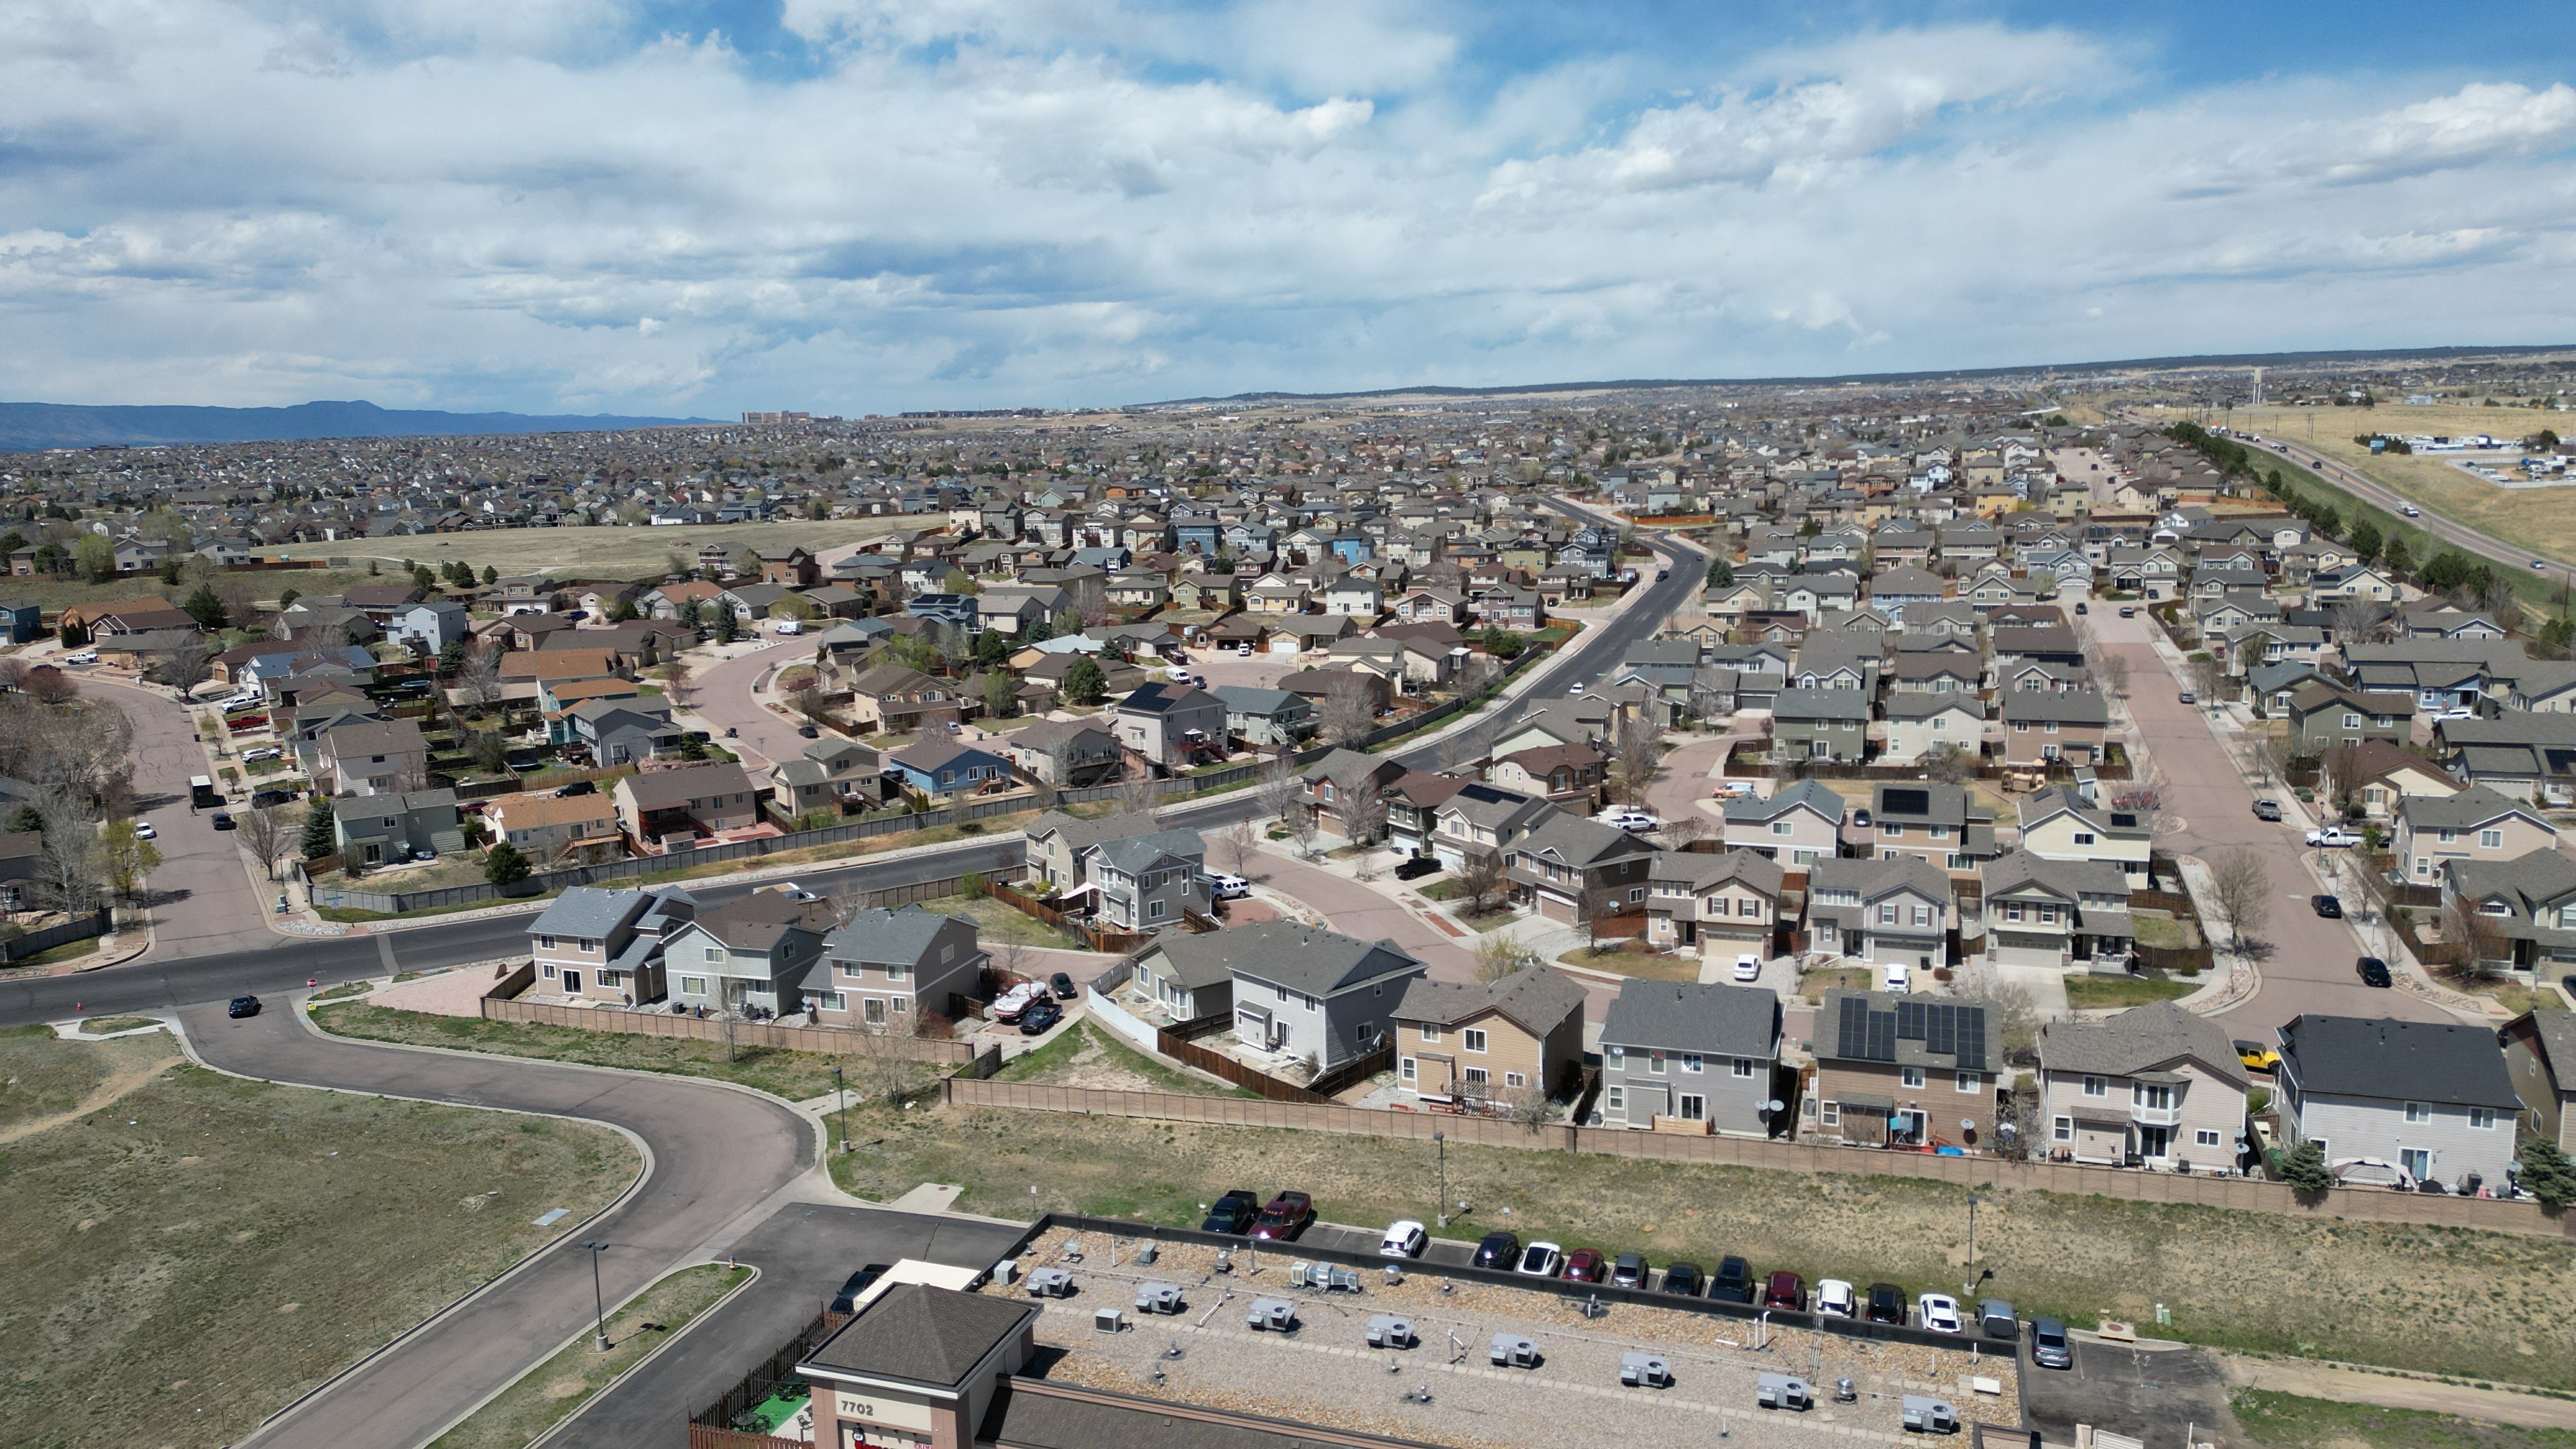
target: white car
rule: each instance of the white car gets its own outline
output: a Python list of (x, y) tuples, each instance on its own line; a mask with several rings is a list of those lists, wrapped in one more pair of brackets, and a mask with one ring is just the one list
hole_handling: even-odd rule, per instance
[(157, 829), (151, 822), (138, 822), (134, 828), (134, 838), (142, 840), (151, 840), (157, 838)]
[(1523, 1250), (1513, 1272), (1521, 1275), (1554, 1279), (1562, 1270), (1563, 1254), (1560, 1245), (1541, 1240), (1529, 1243)]
[(2406, 505), (2403, 509), (2404, 516), (2411, 518), (2417, 518), (2421, 516), (2420, 509), (2413, 505)]
[(1248, 881), (1238, 875), (1218, 873), (1211, 873), (1204, 876), (1211, 898), (1215, 900), (1230, 900), (1248, 898), (1251, 894)]
[(241, 758), (246, 763), (255, 763), (281, 758), (282, 750), (276, 747), (258, 747), (244, 752)]
[(1427, 1233), (1423, 1224), (1414, 1220), (1398, 1220), (1387, 1228), (1378, 1251), (1381, 1256), (1392, 1258), (1415, 1258), (1420, 1256), (1427, 1245)]
[(1917, 1303), (1918, 1324), (1924, 1330), (1937, 1333), (1960, 1334), (1963, 1330), (1957, 1301), (1947, 1294), (1927, 1293), (1920, 1296)]
[(1816, 1284), (1814, 1310), (1819, 1315), (1852, 1318), (1857, 1316), (1857, 1298), (1853, 1285), (1848, 1281), (1836, 1279), (1823, 1279)]
[(65, 657), (64, 663), (79, 665), (96, 664), (99, 660), (99, 655), (96, 651), (84, 650)]
[(2471, 720), (2477, 717), (2475, 710), (2465, 706), (2456, 706), (2433, 713), (2430, 721), (2437, 723)]
[(808, 903), (820, 900), (819, 896), (801, 887), (792, 881), (787, 881), (776, 887), (776, 892), (795, 902)]
[(1629, 809), (1612, 811), (1601, 817), (1602, 822), (1618, 830), (1636, 832), (1654, 831), (1661, 828), (1662, 823), (1658, 817), (1643, 811)]
[(2328, 826), (2306, 831), (2305, 842), (2309, 847), (2330, 848), (2350, 848), (2359, 846), (2363, 839), (2361, 835), (2338, 826)]
[(1733, 980), (1740, 983), (1748, 983), (1758, 981), (1761, 969), (1761, 961), (1759, 957), (1749, 953), (1737, 955), (1733, 968)]
[(1248, 658), (1252, 656), (1253, 650), (1249, 643), (1237, 644), (1234, 653), (1237, 658)]
[(1902, 963), (1888, 963), (1883, 968), (1883, 991), (1901, 994), (1910, 992), (1910, 967)]

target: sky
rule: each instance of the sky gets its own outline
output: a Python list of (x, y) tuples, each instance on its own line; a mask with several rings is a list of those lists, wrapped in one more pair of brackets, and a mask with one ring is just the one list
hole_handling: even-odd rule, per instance
[(699, 415), (1111, 404), (1205, 395), (1638, 378), (1816, 375), (2286, 350), (2576, 341), (2576, 6), (2541, 4), (1663, 4), (1067, 0), (12, 0), (0, 5), (0, 400), (255, 405), (363, 397), (388, 406)]

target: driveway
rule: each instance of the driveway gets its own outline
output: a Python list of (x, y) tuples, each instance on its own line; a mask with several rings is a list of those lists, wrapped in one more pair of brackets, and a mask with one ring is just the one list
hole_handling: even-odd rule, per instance
[(2154, 625), (2143, 613), (2125, 621), (2106, 603), (2088, 616), (2103, 650), (2127, 661), (2132, 679), (2127, 706), (2162, 776), (2164, 827), (2156, 842), (2162, 852), (2203, 857), (2235, 847), (2251, 848), (2264, 859), (2275, 891), (2269, 922), (2254, 935), (2272, 945), (2272, 954), (2260, 963), (2261, 986), (2250, 998), (2218, 1018), (2239, 1036), (2265, 1031), (2303, 1013), (2384, 1016), (2430, 1021), (2454, 1020), (2440, 1008), (2406, 992), (2363, 987), (2354, 975), (2355, 958), (2368, 952), (2348, 921), (2314, 918), (2306, 900), (2319, 889), (2307, 869), (2301, 829), (2291, 824), (2269, 824), (2252, 816), (2255, 792), (2238, 771), (2207, 710), (2178, 702), (2181, 684), (2148, 641)]
[(591, 1267), (578, 1239), (605, 1239), (611, 1246), (599, 1258), (600, 1285), (611, 1301), (622, 1300), (675, 1268), (720, 1252), (746, 1214), (761, 1212), (816, 1165), (816, 1129), (780, 1102), (692, 1079), (360, 1043), (322, 1035), (279, 999), (258, 1017), (233, 1021), (214, 1003), (179, 1012), (191, 1048), (205, 1063), (230, 1072), (284, 1083), (573, 1117), (610, 1124), (641, 1140), (651, 1156), (638, 1189), (479, 1294), (463, 1301), (244, 1441), (273, 1449), (409, 1449), (424, 1442), (590, 1324)]
[[(214, 830), (211, 811), (191, 811), (188, 779), (210, 772), (190, 715), (168, 696), (86, 675), (80, 681), (88, 696), (121, 708), (134, 727), (134, 788), (139, 818), (154, 826), (163, 863), (150, 877), (155, 942), (149, 960), (160, 961), (277, 945), (279, 940), (268, 927), (264, 900), (255, 890), (248, 855), (238, 846), (239, 834)], [(248, 808), (246, 791), (232, 801), (233, 808)]]

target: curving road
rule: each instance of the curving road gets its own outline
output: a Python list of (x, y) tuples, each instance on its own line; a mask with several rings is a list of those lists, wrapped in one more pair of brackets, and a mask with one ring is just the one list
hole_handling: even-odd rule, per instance
[(608, 1241), (599, 1263), (600, 1287), (613, 1304), (677, 1266), (702, 1259), (766, 1214), (816, 1162), (815, 1127), (773, 1099), (696, 1080), (362, 1043), (325, 1036), (281, 1002), (254, 1019), (231, 1020), (219, 1005), (183, 1008), (179, 1014), (191, 1047), (203, 1062), (222, 1070), (284, 1083), (581, 1118), (620, 1128), (642, 1142), (649, 1155), (643, 1180), (626, 1198), (589, 1223), (568, 1224), (566, 1237), (335, 1381), (243, 1442), (281, 1449), (413, 1449), (592, 1323), (591, 1268), (575, 1237)]

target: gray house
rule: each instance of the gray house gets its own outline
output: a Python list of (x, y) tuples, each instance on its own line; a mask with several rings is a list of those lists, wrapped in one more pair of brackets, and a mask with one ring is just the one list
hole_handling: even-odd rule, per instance
[(2492, 1027), (2303, 1014), (2277, 1029), (2282, 1059), (2276, 1076), (2276, 1099), (2285, 1143), (2319, 1142), (2338, 1179), (2368, 1183), (2438, 1181), (2461, 1193), (2470, 1182), (2501, 1186), (2514, 1157), (2516, 1120), (2521, 1106)]
[(1206, 844), (1196, 830), (1171, 828), (1104, 841), (1087, 857), (1085, 886), (1099, 893), (1097, 920), (1126, 933), (1153, 932), (1181, 923), (1190, 914), (1206, 917), (1212, 912), (1204, 866)]
[(672, 934), (664, 949), (668, 995), (674, 1003), (710, 1011), (737, 1011), (754, 1006), (783, 1015), (804, 1010), (806, 977), (821, 956), (824, 938), (809, 917), (810, 904), (792, 899), (785, 891), (762, 891), (704, 912)]
[(1130, 694), (1110, 711), (1111, 732), (1127, 750), (1174, 773), (1204, 761), (1222, 758), (1226, 752), (1228, 725), (1227, 707), (1217, 696), (1189, 685), (1148, 683)]
[(664, 996), (662, 951), (668, 935), (695, 914), (695, 898), (674, 885), (648, 890), (569, 887), (527, 926), (532, 962), (538, 972), (540, 992), (627, 1004), (648, 1003)]
[(1091, 820), (1052, 810), (1039, 815), (1026, 829), (1027, 863), (1031, 881), (1040, 893), (1074, 891), (1088, 879), (1088, 860), (1103, 842), (1132, 836), (1156, 834), (1161, 828), (1152, 815), (1144, 812), (1120, 812)]
[(1312, 701), (1287, 691), (1226, 684), (1211, 691), (1224, 704), (1228, 733), (1252, 747), (1300, 744), (1316, 731), (1315, 710)]
[(1918, 857), (1909, 855), (1877, 860), (1819, 860), (1810, 868), (1807, 913), (1812, 948), (1880, 964), (1902, 964), (1927, 969), (1948, 963), (1946, 937), (1952, 926), (1953, 895), (1947, 874)]
[(335, 802), (334, 821), (335, 848), (343, 861), (367, 866), (405, 861), (417, 855), (462, 852), (466, 847), (458, 801), (452, 788), (414, 790), (400, 794), (359, 796)]
[(1178, 1021), (1230, 1014), (1233, 984), (1227, 937), (1242, 933), (1241, 929), (1201, 934), (1167, 933), (1130, 958), (1131, 981)]
[(1846, 763), (1860, 763), (1867, 751), (1872, 696), (1866, 689), (1816, 688), (1783, 688), (1773, 703), (1774, 754), (1782, 758), (1799, 758)]
[(1410, 981), (1424, 974), (1426, 965), (1386, 942), (1365, 942), (1289, 921), (1274, 921), (1212, 933), (1198, 939), (1217, 942), (1233, 976), (1232, 1001), (1238, 1038), (1247, 1045), (1313, 1064), (1320, 1072), (1372, 1053), (1390, 1040), (1393, 1016)]
[(863, 1027), (900, 1034), (915, 1034), (926, 1014), (955, 1018), (957, 997), (975, 997), (988, 954), (979, 947), (977, 927), (971, 920), (934, 913), (915, 904), (896, 909), (865, 909), (823, 939), (823, 969), (814, 975), (805, 996), (819, 1025)]
[(1777, 995), (1765, 987), (1628, 980), (1609, 1009), (1601, 1030), (1602, 1073), (1601, 1124), (1613, 1127), (1652, 1128), (1657, 1118), (1708, 1124), (1707, 1130), (1730, 1136), (1768, 1137), (1771, 1125), (1758, 1108), (1770, 1099), (1781, 1039), (1782, 1015)]

